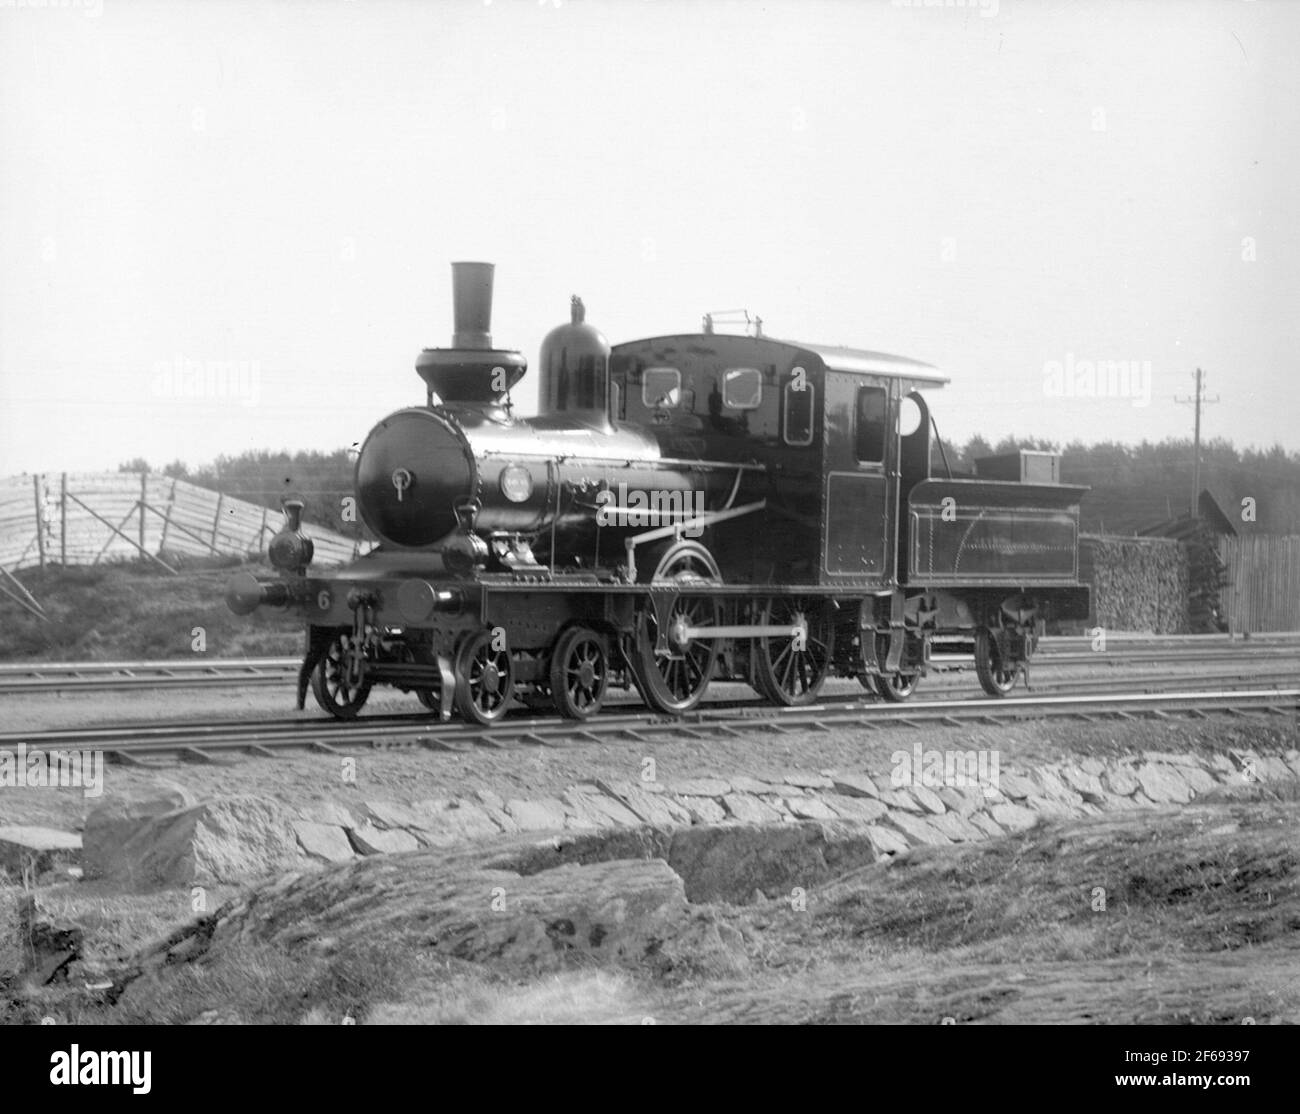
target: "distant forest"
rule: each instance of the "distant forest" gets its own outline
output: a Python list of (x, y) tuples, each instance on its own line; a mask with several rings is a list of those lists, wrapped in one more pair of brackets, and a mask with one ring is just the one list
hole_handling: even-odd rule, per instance
[[(1091, 487), (1082, 502), (1081, 527), (1087, 533), (1131, 534), (1186, 513), (1192, 491), (1192, 445), (1187, 439), (1135, 445), (1073, 442), (1064, 446), (1036, 438), (1005, 438), (993, 445), (978, 435), (961, 446), (942, 444), (953, 473), (973, 473), (975, 459), (1026, 449), (1062, 451), (1062, 482)], [(360, 522), (344, 521), (344, 498), (352, 494), (354, 458), (345, 448), (332, 452), (248, 452), (193, 469), (179, 461), (154, 470), (141, 458), (120, 464), (119, 471), (157, 470), (277, 510), (284, 495), (295, 492), (306, 501), (305, 520), (351, 536), (369, 536)], [(1300, 534), (1300, 453), (1288, 453), (1278, 445), (1269, 450), (1237, 450), (1229, 441), (1215, 440), (1202, 444), (1201, 487), (1209, 490), (1234, 525), (1242, 522), (1242, 499), (1255, 500), (1255, 521), (1246, 528), (1255, 533)], [(936, 447), (933, 472), (944, 475), (943, 458)]]

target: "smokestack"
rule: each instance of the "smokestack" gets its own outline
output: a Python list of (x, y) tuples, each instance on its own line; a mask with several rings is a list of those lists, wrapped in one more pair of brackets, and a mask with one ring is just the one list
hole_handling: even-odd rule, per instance
[(492, 349), (491, 328), (494, 264), (481, 262), (452, 262), (453, 273), (454, 329), (452, 347), (458, 349), (473, 349), (488, 350)]
[(429, 387), (429, 401), (432, 405), (434, 394), (444, 404), (465, 404), (495, 406), (525, 374), (528, 362), (518, 351), (493, 349), (491, 330), (494, 264), (481, 262), (453, 262), (452, 266), (454, 321), (452, 347), (445, 349), (424, 349), (417, 358), (416, 371)]

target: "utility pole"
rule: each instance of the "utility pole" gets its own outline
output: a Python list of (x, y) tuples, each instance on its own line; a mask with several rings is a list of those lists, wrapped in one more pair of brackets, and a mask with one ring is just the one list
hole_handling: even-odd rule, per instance
[(1198, 517), (1198, 506), (1201, 487), (1200, 478), (1201, 456), (1200, 448), (1201, 436), (1201, 412), (1203, 404), (1219, 402), (1219, 397), (1207, 398), (1204, 393), (1204, 372), (1198, 367), (1194, 374), (1196, 389), (1193, 399), (1181, 398), (1174, 400), (1182, 404), (1193, 404), (1195, 408), (1194, 431), (1194, 450), (1192, 489), (1189, 510), (1192, 518)]

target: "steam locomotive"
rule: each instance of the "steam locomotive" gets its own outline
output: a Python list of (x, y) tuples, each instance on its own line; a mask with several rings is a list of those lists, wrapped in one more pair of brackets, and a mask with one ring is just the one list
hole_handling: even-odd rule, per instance
[(1078, 581), (1078, 512), (1084, 488), (1062, 484), (1050, 453), (979, 461), (976, 476), (950, 470), (922, 391), (948, 382), (934, 367), (904, 357), (766, 338), (764, 334), (718, 334), (707, 316), (701, 332), (608, 344), (575, 296), (569, 321), (547, 334), (540, 349), (540, 414), (525, 420), (514, 415), (509, 392), (527, 371), (522, 353), (492, 347), (493, 264), (453, 263), (454, 334), (451, 347), (423, 350), (415, 366), (427, 389), (425, 403), (391, 413), (370, 431), (356, 463), (358, 509), (379, 546), (342, 570), (315, 574), (300, 500), (285, 503), (286, 524), (268, 548), (280, 578), (266, 583), (242, 572), (228, 585), (227, 604), (241, 615), (263, 605), (295, 609), (308, 633), (296, 699), (301, 710), (309, 683), (320, 706), (341, 719), (356, 717), (376, 683), (414, 693), (429, 710), (490, 726), (517, 701), (581, 720), (596, 714), (612, 688), (635, 686), (648, 707), (677, 715), (697, 706), (714, 680), (743, 681), (777, 705), (814, 702), (828, 675), (856, 678), (886, 701), (904, 701), (944, 648), (973, 651), (979, 684), (992, 697), (1010, 692), (1049, 620), (1086, 619), (1089, 589)]

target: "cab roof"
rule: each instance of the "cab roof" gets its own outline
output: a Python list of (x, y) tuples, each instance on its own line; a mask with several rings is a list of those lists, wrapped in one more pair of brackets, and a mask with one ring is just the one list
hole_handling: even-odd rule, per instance
[(829, 370), (838, 372), (900, 378), (924, 382), (938, 386), (949, 382), (949, 377), (931, 365), (906, 357), (845, 347), (824, 345), (764, 336), (755, 337), (744, 334), (716, 333), (697, 333), (641, 338), (613, 345), (614, 351), (648, 345), (665, 347), (682, 346), (690, 349), (722, 340), (742, 340), (758, 345), (778, 345), (789, 349), (809, 352), (818, 357)]

